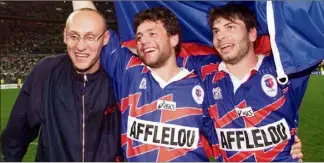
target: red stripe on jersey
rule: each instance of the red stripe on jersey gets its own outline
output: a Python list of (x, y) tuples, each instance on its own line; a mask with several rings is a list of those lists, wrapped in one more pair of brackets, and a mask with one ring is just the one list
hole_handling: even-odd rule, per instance
[(273, 103), (266, 106), (265, 107), (258, 110), (254, 112), (254, 116), (252, 117), (246, 117), (244, 116), (245, 127), (252, 127), (256, 125), (266, 118), (270, 113), (279, 109), (285, 102), (286, 101), (284, 96), (283, 96), (277, 100)]
[(144, 144), (134, 147), (133, 146), (132, 140), (128, 138), (127, 139), (127, 147), (126, 154), (127, 158), (128, 158), (146, 153), (150, 151), (158, 149), (158, 146), (148, 144)]
[(212, 83), (216, 83), (218, 81), (222, 79), (226, 76), (226, 73), (222, 71), (215, 73), (214, 77), (212, 81)]
[(132, 56), (129, 61), (127, 65), (126, 70), (130, 68), (138, 66), (142, 64), (142, 62), (138, 57), (134, 56)]
[(142, 72), (143, 73), (147, 73), (149, 70), (146, 65), (145, 67), (144, 65)]
[(194, 73), (190, 73), (186, 78), (194, 78), (198, 76)]
[(182, 118), (194, 115), (202, 115), (202, 109), (198, 108), (176, 108), (176, 111), (164, 110), (163, 109), (161, 120), (162, 124), (163, 123), (171, 121)]
[(184, 155), (188, 152), (192, 150), (193, 149), (187, 149), (183, 148), (177, 149), (169, 149), (166, 147), (160, 147), (159, 154), (158, 152), (157, 160), (155, 161), (160, 162), (168, 162), (179, 157)]
[(121, 145), (122, 147), (127, 144), (127, 138), (128, 140), (127, 135), (127, 133), (123, 133), (125, 134), (121, 134)]
[(284, 147), (288, 144), (288, 140), (286, 140), (279, 144), (274, 147), (266, 152), (263, 151), (265, 150), (251, 151), (244, 151), (238, 152), (232, 156), (228, 158), (226, 152), (227, 151), (221, 151), (225, 161), (228, 162), (241, 162), (246, 159), (252, 155), (256, 156), (255, 157), (256, 162), (271, 162), (282, 150), (283, 152)]
[(219, 63), (210, 63), (212, 64), (202, 66), (201, 69), (201, 73), (202, 79), (203, 81), (206, 77), (206, 76), (218, 70)]
[(214, 48), (209, 46), (203, 45), (196, 43), (190, 42), (186, 42), (188, 43), (182, 43), (181, 46), (181, 50), (179, 54), (179, 56), (183, 57), (188, 56), (193, 56), (204, 55), (217, 54), (217, 53)]

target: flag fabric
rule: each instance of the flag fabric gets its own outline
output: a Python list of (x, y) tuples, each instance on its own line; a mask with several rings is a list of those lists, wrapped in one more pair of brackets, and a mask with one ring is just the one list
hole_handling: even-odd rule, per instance
[[(324, 59), (324, 1), (302, 1), (298, 2), (282, 1), (235, 1), (234, 3), (241, 3), (249, 7), (256, 15), (258, 23), (258, 36), (270, 35), (270, 40), (264, 39), (256, 49), (266, 47), (270, 47), (268, 43), (271, 43), (272, 52), (275, 58), (277, 71), (279, 77), (283, 77), (287, 74), (297, 73), (315, 65)], [(192, 42), (207, 46), (212, 47), (212, 35), (211, 30), (208, 25), (207, 16), (208, 11), (211, 7), (216, 6), (225, 5), (229, 1), (115, 1), (114, 3), (117, 17), (120, 37), (122, 41), (131, 41), (134, 37), (135, 31), (133, 25), (133, 19), (136, 13), (148, 8), (161, 6), (166, 7), (172, 11), (177, 17), (181, 26), (181, 36), (182, 42)]]

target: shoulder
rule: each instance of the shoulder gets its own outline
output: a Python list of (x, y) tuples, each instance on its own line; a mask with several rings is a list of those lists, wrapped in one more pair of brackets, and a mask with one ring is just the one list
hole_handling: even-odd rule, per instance
[(61, 54), (58, 54), (54, 56), (48, 56), (42, 59), (37, 65), (39, 67), (45, 67), (58, 66), (56, 65), (64, 63), (68, 61), (69, 61), (69, 56), (65, 53)]
[(212, 55), (204, 55), (192, 56), (178, 57), (184, 60), (187, 60), (196, 62), (204, 64), (217, 63), (221, 62), (221, 61), (220, 57), (215, 54), (210, 54)]
[(48, 56), (40, 60), (34, 67), (31, 72), (31, 75), (36, 76), (43, 77), (43, 75), (48, 74), (53, 70), (55, 69), (56, 70), (61, 65), (65, 63), (71, 62), (68, 55), (65, 52), (64, 54), (60, 54), (53, 56)]
[(263, 58), (262, 65), (272, 66), (275, 67), (275, 63), (274, 58), (272, 54), (266, 55), (260, 54), (258, 55), (263, 55), (264, 57)]

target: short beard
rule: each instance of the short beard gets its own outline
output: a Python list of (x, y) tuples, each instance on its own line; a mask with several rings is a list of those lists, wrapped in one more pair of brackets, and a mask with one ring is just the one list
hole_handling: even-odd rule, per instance
[(234, 58), (225, 58), (221, 57), (224, 62), (231, 65), (235, 65), (239, 63), (243, 58), (247, 56), (248, 52), (249, 52), (250, 46), (251, 43), (247, 41), (246, 44), (241, 43), (240, 45), (239, 43), (239, 48), (238, 55)]
[(148, 63), (145, 59), (143, 55), (139, 55), (139, 57), (144, 64), (149, 67), (152, 68), (156, 69), (159, 68), (163, 67), (166, 64), (167, 60), (171, 57), (167, 55), (166, 56), (163, 52), (156, 62), (150, 63)]

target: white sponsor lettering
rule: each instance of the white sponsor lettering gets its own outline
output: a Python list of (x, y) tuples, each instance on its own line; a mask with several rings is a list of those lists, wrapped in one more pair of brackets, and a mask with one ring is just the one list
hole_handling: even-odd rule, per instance
[(248, 107), (244, 108), (235, 108), (236, 112), (237, 112), (238, 116), (243, 117), (244, 116), (249, 117), (253, 117), (254, 115), (254, 113), (251, 107)]
[(272, 147), (286, 140), (291, 138), (291, 137), (288, 125), (284, 118), (274, 123), (264, 126), (260, 127), (256, 127), (236, 129), (232, 128), (228, 129), (224, 129), (218, 128), (216, 130), (220, 146), (220, 148), (226, 151), (250, 151), (268, 149), (266, 148)]
[(161, 110), (165, 110), (174, 111), (176, 110), (176, 102), (163, 100), (158, 100), (157, 103), (157, 109)]
[(182, 148), (193, 149), (197, 148), (199, 137), (199, 130), (198, 128), (182, 126), (178, 125), (161, 123), (143, 120), (128, 116), (127, 138), (138, 141), (142, 143), (155, 145), (173, 148)]

